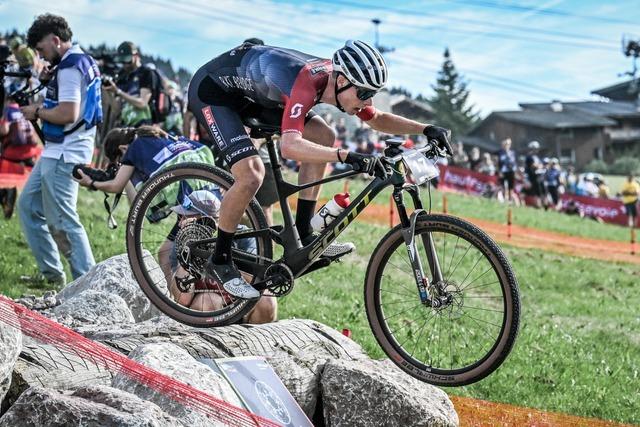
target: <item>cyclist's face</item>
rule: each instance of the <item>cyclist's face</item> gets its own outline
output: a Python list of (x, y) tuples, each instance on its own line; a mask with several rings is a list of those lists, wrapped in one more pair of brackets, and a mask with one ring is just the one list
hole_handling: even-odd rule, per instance
[[(338, 94), (340, 104), (341, 104), (347, 114), (354, 115), (364, 108), (373, 104), (372, 98), (375, 92), (353, 86), (348, 89)], [(338, 79), (343, 79), (342, 81), (338, 81), (339, 87), (350, 84), (343, 76), (339, 76)]]

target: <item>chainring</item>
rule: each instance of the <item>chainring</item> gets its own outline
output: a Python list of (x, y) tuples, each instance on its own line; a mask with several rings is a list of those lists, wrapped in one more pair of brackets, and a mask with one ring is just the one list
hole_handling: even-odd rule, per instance
[(290, 268), (286, 265), (282, 263), (276, 263), (278, 264), (273, 264), (266, 269), (265, 273), (265, 277), (273, 277), (277, 275), (281, 276), (281, 278), (285, 280), (281, 283), (268, 287), (269, 291), (276, 297), (281, 297), (285, 296), (289, 294), (293, 288), (294, 280), (294, 276)]

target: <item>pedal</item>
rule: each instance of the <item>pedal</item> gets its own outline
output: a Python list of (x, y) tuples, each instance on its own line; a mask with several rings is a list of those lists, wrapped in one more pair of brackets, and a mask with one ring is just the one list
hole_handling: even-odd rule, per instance
[(332, 262), (338, 261), (340, 259), (344, 256), (349, 254), (355, 251), (355, 246), (351, 243), (334, 243), (330, 245), (325, 250), (320, 256), (321, 259), (326, 259)]

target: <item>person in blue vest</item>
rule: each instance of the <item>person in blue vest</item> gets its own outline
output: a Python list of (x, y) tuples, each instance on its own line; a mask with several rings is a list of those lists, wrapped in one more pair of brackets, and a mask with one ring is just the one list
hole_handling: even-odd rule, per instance
[(100, 73), (96, 62), (77, 45), (72, 43), (72, 31), (64, 18), (49, 13), (37, 17), (28, 31), (27, 44), (51, 65), (41, 74), (41, 79), (47, 82), (46, 94), (43, 105), (29, 105), (21, 108), (24, 117), (29, 120), (41, 120), (45, 141), (45, 147), (28, 180), (18, 201), (18, 210), (22, 227), (43, 279), (54, 284), (64, 284), (66, 279), (59, 252), (68, 259), (74, 279), (86, 273), (95, 263), (88, 237), (77, 212), (78, 183), (73, 180), (72, 171), (75, 164), (86, 164), (91, 162), (96, 132), (96, 124), (102, 121)]

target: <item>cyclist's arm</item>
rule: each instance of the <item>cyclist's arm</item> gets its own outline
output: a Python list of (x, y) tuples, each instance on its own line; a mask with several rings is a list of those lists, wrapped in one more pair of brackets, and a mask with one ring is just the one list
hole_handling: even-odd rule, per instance
[[(316, 144), (303, 138), (301, 133), (293, 132), (288, 132), (282, 134), (282, 140), (280, 149), (283, 157), (288, 159), (311, 163), (322, 163), (338, 161), (337, 152), (336, 148), (327, 147)], [(346, 150), (342, 150), (342, 157), (345, 157)]]
[[(404, 118), (391, 113), (384, 112), (377, 110), (372, 107), (367, 107), (357, 116), (365, 121), (372, 128), (378, 131), (390, 134), (398, 134), (405, 135), (410, 134), (415, 135), (422, 134), (427, 124)], [(367, 119), (367, 114), (368, 112), (371, 118)], [(369, 109), (373, 110), (371, 113)]]

